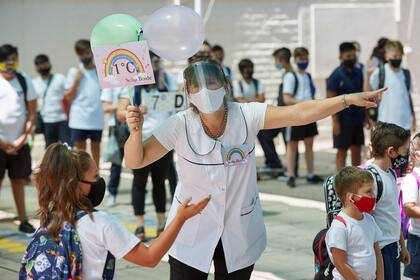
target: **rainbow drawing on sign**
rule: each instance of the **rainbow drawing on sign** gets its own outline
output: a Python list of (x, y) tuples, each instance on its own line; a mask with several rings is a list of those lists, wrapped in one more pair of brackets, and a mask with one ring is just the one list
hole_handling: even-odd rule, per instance
[(132, 52), (126, 49), (121, 48), (117, 49), (116, 49), (110, 53), (104, 61), (104, 76), (106, 77), (110, 75), (113, 75), (114, 67), (114, 66), (117, 61), (122, 59), (128, 61), (127, 63), (131, 63), (135, 68), (137, 71), (137, 73), (144, 73), (145, 71), (144, 67), (142, 63), (138, 57)]
[(226, 157), (227, 161), (230, 162), (234, 161), (237, 162), (242, 161), (246, 159), (246, 155), (245, 154), (242, 150), (243, 149), (237, 148), (236, 147), (231, 149), (227, 152)]

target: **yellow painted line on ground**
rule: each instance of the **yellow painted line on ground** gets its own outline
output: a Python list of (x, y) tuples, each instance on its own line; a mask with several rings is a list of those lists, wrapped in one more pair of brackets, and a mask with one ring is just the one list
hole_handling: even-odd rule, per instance
[(0, 250), (2, 249), (12, 253), (18, 253), (23, 252), (25, 251), (27, 246), (25, 242), (16, 242), (16, 241), (5, 238), (1, 239), (0, 240)]
[(7, 250), (8, 252), (13, 253), (23, 253), (25, 252), (27, 247), (22, 245), (22, 246), (17, 247), (15, 248), (11, 248)]
[(0, 249), (7, 249), (5, 250), (12, 248), (20, 246), (21, 248), (22, 244), (23, 243), (14, 242), (10, 241), (12, 242), (4, 243), (0, 244)]
[[(155, 237), (157, 233), (157, 232), (156, 228), (146, 227), (145, 226), (145, 231), (146, 237)], [(136, 225), (134, 224), (132, 224), (124, 223), (124, 225), (129, 231), (134, 233), (135, 229), (136, 229)]]

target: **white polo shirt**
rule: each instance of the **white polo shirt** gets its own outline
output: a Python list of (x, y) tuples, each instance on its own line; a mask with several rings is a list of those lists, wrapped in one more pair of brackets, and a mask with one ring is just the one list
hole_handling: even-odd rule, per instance
[[(413, 91), (413, 87), (411, 84), (408, 92), (405, 79), (402, 68), (398, 72), (392, 71), (388, 63), (384, 65), (385, 77), (384, 86), (388, 87), (388, 90), (382, 96), (381, 102), (378, 109), (378, 121), (392, 123), (400, 126), (406, 129), (411, 129), (413, 119), (409, 101), (409, 96)], [(379, 68), (377, 68), (370, 77), (370, 85), (375, 91), (379, 86)]]
[[(178, 113), (167, 120), (153, 134), (156, 138), (168, 151), (175, 150), (178, 156), (178, 168), (179, 180), (172, 205), (168, 215), (168, 225), (174, 218), (180, 203), (191, 196), (194, 203), (211, 194), (211, 200), (202, 213), (186, 221), (168, 254), (174, 258), (205, 273), (209, 272), (215, 249), (220, 239), (223, 245), (228, 273), (242, 269), (256, 263), (266, 246), (266, 232), (257, 185), (256, 172), (255, 147), (256, 137), (259, 131), (263, 129), (267, 105), (263, 103), (228, 103), (229, 109), (227, 124), (224, 134), (216, 141), (205, 134), (199, 117), (191, 108)], [(222, 158), (222, 146), (230, 147), (246, 143), (249, 148), (247, 164), (225, 167)]]
[[(125, 93), (126, 89), (119, 87), (115, 88), (106, 88), (102, 90), (101, 99), (102, 102), (108, 102), (114, 105), (117, 105), (119, 101), (119, 98), (125, 97)], [(115, 120), (115, 113), (113, 113), (109, 115), (108, 124), (108, 126), (111, 127), (116, 125)]]
[(48, 87), (48, 90), (47, 88), (48, 80), (44, 80), (39, 76), (33, 79), (33, 85), (38, 97), (37, 108), (40, 112), (42, 117), (43, 122), (48, 123), (52, 123), (64, 121), (68, 118), (67, 117), (63, 110), (62, 101), (64, 97), (64, 87), (66, 79), (64, 75), (57, 73), (52, 75), (52, 79)]
[[(415, 176), (412, 174), (408, 174), (403, 180), (401, 184), (401, 188), (403, 196), (403, 204), (410, 203), (414, 203), (418, 206), (420, 206), (420, 194), (419, 190), (420, 186), (417, 181)], [(420, 219), (416, 218), (410, 218), (410, 222), (409, 233), (420, 237)], [(420, 168), (415, 167), (413, 171), (417, 173), (420, 177)]]
[[(22, 88), (19, 83), (17, 77), (10, 81), (6, 80), (0, 74), (0, 139), (4, 141), (11, 142), (19, 138), (23, 134), (27, 117), (26, 115), (27, 111), (24, 99), (24, 93)], [(23, 74), (25, 78), (27, 86), (27, 101), (37, 100), (37, 96), (33, 87), (32, 82), (27, 76)]]
[(233, 82), (233, 91), (234, 97), (241, 98), (253, 99), (257, 97), (257, 95), (260, 95), (264, 93), (264, 88), (261, 81), (259, 80), (255, 80), (248, 83), (245, 80), (241, 79), (243, 80)]
[[(293, 98), (298, 101), (305, 101), (312, 100), (312, 97), (310, 81), (308, 73), (304, 72), (304, 73), (295, 72), (298, 84), (296, 94)], [(283, 80), (283, 93), (294, 94), (294, 92), (296, 81), (295, 77), (292, 72), (288, 72), (284, 75)]]
[[(379, 201), (376, 205), (372, 215), (383, 234), (379, 242), (381, 249), (387, 245), (399, 241), (401, 229), (401, 221), (399, 203), (399, 195), (400, 191), (395, 178), (391, 171), (386, 172), (372, 162), (368, 162), (367, 164), (374, 167), (378, 171), (383, 182), (383, 192)], [(374, 192), (376, 197), (378, 191), (377, 184), (375, 180)]]
[[(90, 69), (86, 69), (81, 63), (78, 67), (83, 70), (83, 76), (80, 81), (76, 97), (71, 103), (69, 121), (69, 127), (73, 129), (90, 130), (102, 130), (104, 126), (104, 114), (101, 99), (100, 99), (102, 90), (100, 87), (98, 78), (96, 68)], [(74, 83), (77, 73), (77, 66), (69, 70), (65, 85), (65, 89), (69, 89)]]

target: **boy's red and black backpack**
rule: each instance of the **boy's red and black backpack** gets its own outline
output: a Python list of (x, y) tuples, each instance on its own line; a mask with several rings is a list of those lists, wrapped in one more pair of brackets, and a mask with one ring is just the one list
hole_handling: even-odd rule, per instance
[[(318, 232), (313, 241), (312, 248), (314, 256), (315, 273), (314, 280), (333, 280), (332, 272), (335, 267), (329, 257), (325, 241), (326, 235), (334, 219), (336, 219), (346, 225), (344, 219), (338, 215), (343, 207), (343, 205), (336, 193), (334, 183), (334, 176), (330, 176), (325, 180), (323, 185), (326, 210), (326, 221), (327, 227)], [(363, 166), (363, 168), (371, 172), (377, 184), (377, 191), (376, 204), (380, 199), (383, 192), (383, 182), (378, 171), (372, 166)]]

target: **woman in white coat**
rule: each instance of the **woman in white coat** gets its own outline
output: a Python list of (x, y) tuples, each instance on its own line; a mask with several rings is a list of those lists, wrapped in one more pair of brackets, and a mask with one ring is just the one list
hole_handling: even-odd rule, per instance
[(184, 70), (185, 90), (192, 107), (171, 117), (147, 139), (143, 143), (142, 132), (143, 116), (138, 108), (130, 106), (126, 115), (131, 134), (125, 145), (126, 165), (130, 168), (141, 168), (155, 162), (173, 149), (178, 155), (179, 181), (168, 217), (168, 223), (172, 221), (181, 202), (190, 197), (193, 202), (211, 194), (211, 200), (201, 214), (186, 222), (170, 251), (170, 280), (207, 279), (212, 260), (215, 262), (215, 280), (238, 279), (250, 279), (254, 265), (266, 247), (266, 233), (261, 205), (258, 194), (256, 174), (255, 146), (256, 136), (261, 129), (269, 129), (307, 124), (319, 120), (350, 106), (376, 107), (374, 100), (380, 99), (383, 90), (372, 92), (343, 95), (323, 100), (317, 100), (300, 103), (292, 106), (276, 107), (261, 103), (243, 103), (227, 102), (226, 97), (233, 91), (220, 66), (212, 61), (199, 61), (191, 64)]

